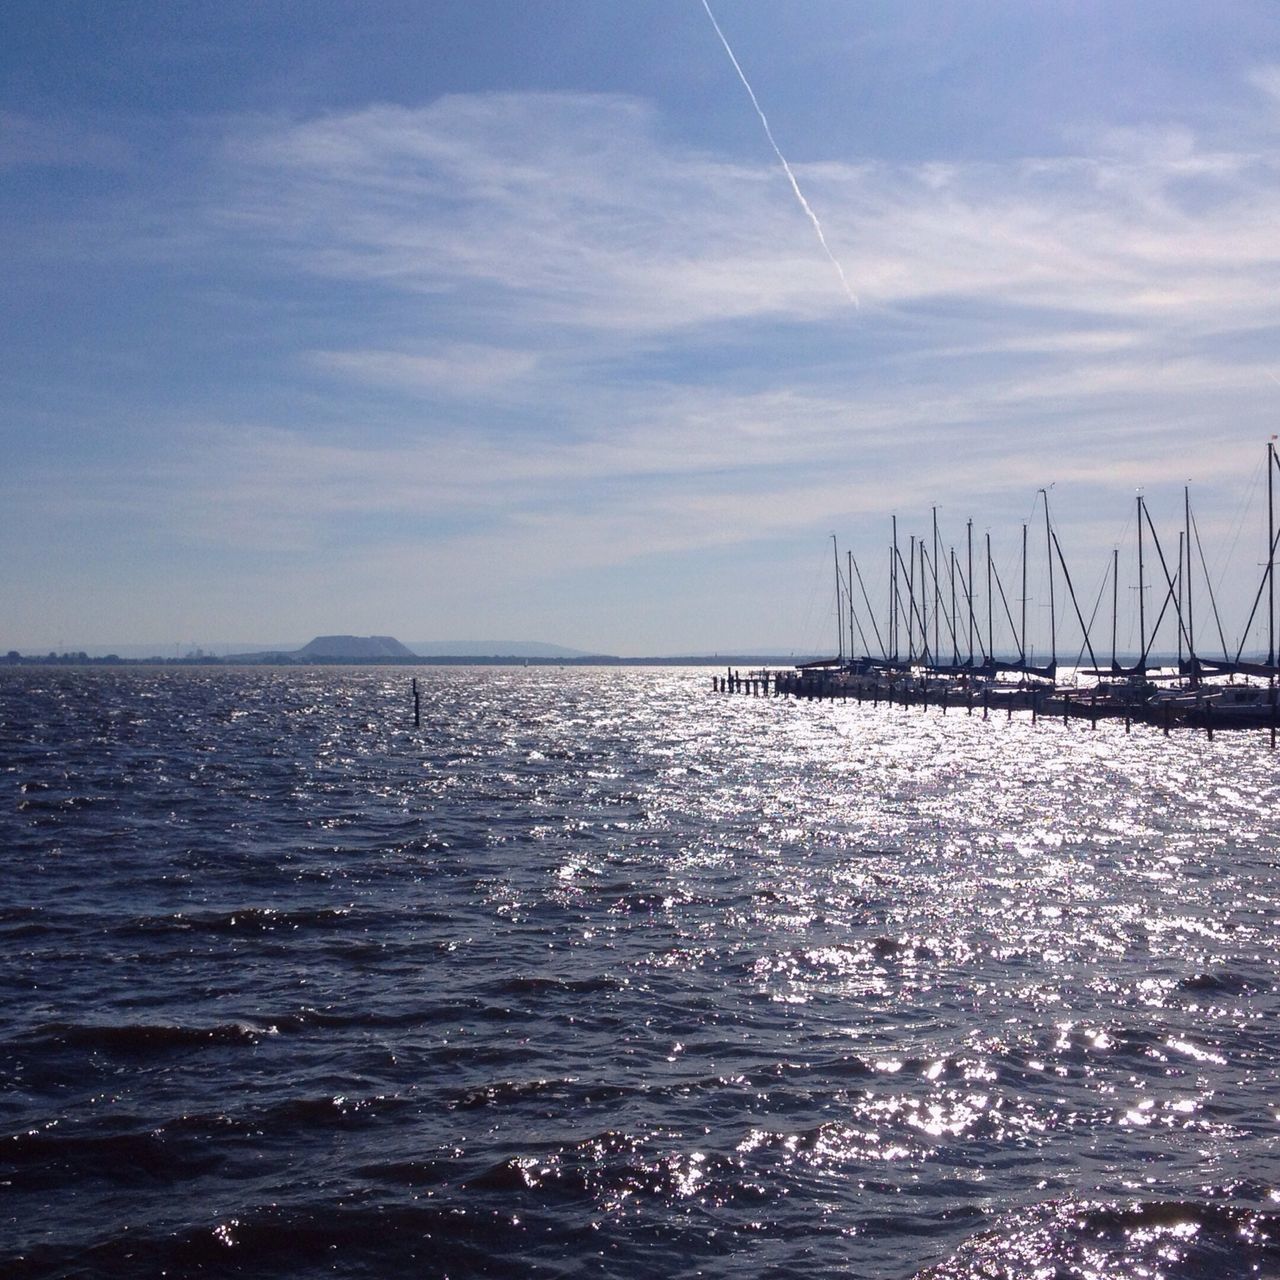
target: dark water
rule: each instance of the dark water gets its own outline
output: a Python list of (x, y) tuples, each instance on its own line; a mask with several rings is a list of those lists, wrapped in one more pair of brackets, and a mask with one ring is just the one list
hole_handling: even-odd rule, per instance
[(705, 671), (424, 670), (424, 729), (411, 729), (407, 671), (43, 671), (0, 675), (0, 1276), (912, 1277), (1280, 1276), (1278, 761), (1258, 735), (1165, 738), (1151, 729), (1040, 723), (711, 695)]

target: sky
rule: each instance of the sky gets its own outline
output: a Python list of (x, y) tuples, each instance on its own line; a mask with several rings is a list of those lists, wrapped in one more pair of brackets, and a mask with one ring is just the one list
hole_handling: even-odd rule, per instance
[[(405, 641), (507, 637), (626, 655), (831, 648), (835, 639), (833, 542), (854, 554), (876, 607), (885, 599), (890, 527), (956, 546), (963, 565), (969, 520), (981, 564), (987, 534), (1005, 584), (1017, 579), (1021, 522), (1041, 520), (1043, 488), (1083, 606), (1109, 612), (1111, 549), (1120, 547), (1122, 610), (1135, 602), (1135, 495), (1141, 491), (1173, 561), (1188, 482), (1208, 576), (1234, 646), (1266, 559), (1265, 443), (1280, 426), (1280, 19), (1273, 0), (1135, 5), (1124, 0), (712, 0), (711, 8), (765, 116), (784, 168), (701, 0), (219, 0), (9, 0), (0, 13), (0, 547), (0, 649), (303, 642), (320, 633), (392, 634)], [(1047, 627), (1043, 540), (1029, 569), (1031, 629)]]

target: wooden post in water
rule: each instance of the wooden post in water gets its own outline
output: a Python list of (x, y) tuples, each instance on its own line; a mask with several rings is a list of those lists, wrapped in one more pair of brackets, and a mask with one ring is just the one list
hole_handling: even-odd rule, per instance
[(1163, 730), (1164, 736), (1168, 737), (1170, 732), (1171, 712), (1171, 708), (1170, 704), (1166, 702), (1163, 709)]
[(414, 728), (420, 728), (420, 695), (416, 676), (412, 680), (412, 692), (414, 708)]
[(1069, 713), (1069, 705), (1070, 695), (1068, 691), (1063, 690), (1063, 719), (1064, 727), (1068, 725)]

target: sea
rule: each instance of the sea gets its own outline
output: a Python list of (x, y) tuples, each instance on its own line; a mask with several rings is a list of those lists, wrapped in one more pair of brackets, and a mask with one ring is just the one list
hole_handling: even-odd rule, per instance
[(1088, 722), (714, 693), (709, 669), (512, 668), (13, 667), (0, 679), (0, 1277), (381, 1277), (1070, 1278), (1280, 1276), (1280, 761), (1263, 731), (1204, 733)]

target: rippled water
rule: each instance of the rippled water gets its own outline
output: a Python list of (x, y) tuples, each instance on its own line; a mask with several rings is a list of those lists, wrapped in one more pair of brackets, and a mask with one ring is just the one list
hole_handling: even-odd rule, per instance
[(7, 1276), (747, 1276), (1206, 1276), (1279, 1274), (1277, 758), (1256, 734), (1200, 737), (1100, 726), (714, 695), (705, 671), (423, 669), (424, 728), (412, 729), (407, 670), (19, 670), (0, 673), (0, 1274)]

